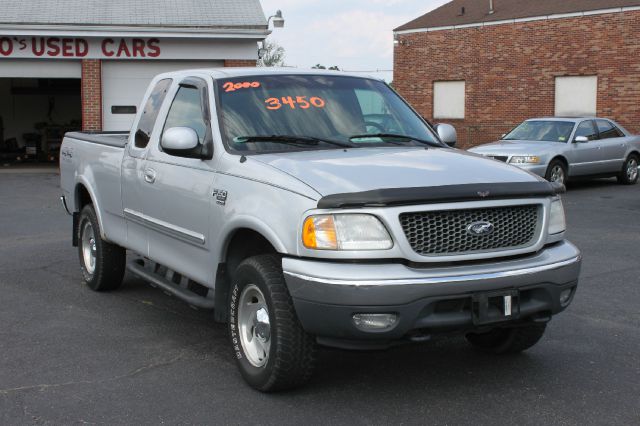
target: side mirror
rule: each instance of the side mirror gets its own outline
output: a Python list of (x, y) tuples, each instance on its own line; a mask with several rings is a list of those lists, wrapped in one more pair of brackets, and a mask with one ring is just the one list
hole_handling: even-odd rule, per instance
[(163, 133), (160, 145), (164, 151), (171, 155), (190, 157), (199, 157), (199, 137), (194, 129), (187, 127), (175, 127), (165, 130)]
[(589, 141), (588, 137), (584, 136), (577, 136), (574, 138), (574, 142), (579, 143), (585, 143), (589, 142)]
[(455, 129), (452, 125), (441, 123), (434, 126), (437, 133), (441, 141), (451, 147), (455, 147), (457, 140), (457, 133)]

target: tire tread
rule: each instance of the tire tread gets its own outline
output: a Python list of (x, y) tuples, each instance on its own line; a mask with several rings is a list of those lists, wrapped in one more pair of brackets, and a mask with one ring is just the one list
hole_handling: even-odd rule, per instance
[[(81, 225), (84, 217), (88, 217), (93, 227), (97, 246), (96, 267), (93, 275), (91, 275), (83, 268), (81, 268), (85, 282), (92, 290), (100, 292), (113, 291), (120, 287), (124, 277), (126, 265), (126, 250), (119, 246), (108, 242), (102, 239), (101, 235), (101, 231), (95, 210), (92, 204), (88, 204), (82, 209), (80, 223)], [(82, 248), (80, 243), (78, 247), (81, 265), (83, 265)], [(80, 225), (77, 231), (80, 234), (82, 226)], [(81, 235), (78, 235), (78, 241), (81, 241)]]
[(292, 389), (300, 386), (309, 381), (313, 374), (316, 361), (316, 346), (315, 339), (304, 331), (297, 317), (292, 299), (287, 289), (281, 265), (281, 256), (269, 254), (255, 256), (243, 261), (238, 268), (239, 274), (243, 268), (251, 268), (262, 277), (270, 294), (264, 296), (270, 297), (273, 309), (272, 320), (276, 324), (278, 336), (275, 347), (272, 347), (270, 357), (274, 357), (275, 364), (267, 381), (257, 388), (264, 392), (271, 392)]

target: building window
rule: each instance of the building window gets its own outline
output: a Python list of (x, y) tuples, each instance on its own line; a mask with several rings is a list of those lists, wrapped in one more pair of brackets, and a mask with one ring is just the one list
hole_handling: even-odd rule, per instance
[(433, 118), (438, 119), (465, 119), (465, 81), (439, 81), (434, 83), (433, 102)]
[(597, 93), (597, 76), (572, 76), (570, 77), (556, 77), (555, 84), (555, 116), (587, 116), (596, 115)]

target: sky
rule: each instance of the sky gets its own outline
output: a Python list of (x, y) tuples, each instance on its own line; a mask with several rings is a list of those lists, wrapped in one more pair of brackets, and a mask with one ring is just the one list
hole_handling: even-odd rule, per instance
[(302, 68), (308, 68), (320, 63), (328, 67), (336, 65), (341, 69), (349, 71), (362, 71), (391, 81), (393, 64), (393, 29), (449, 1), (450, 0), (260, 0), (267, 17), (274, 14), (280, 8), (286, 21), (284, 28), (275, 28), (269, 38), (283, 47), (286, 52), (285, 65)]

